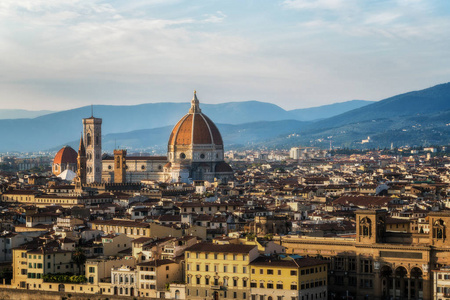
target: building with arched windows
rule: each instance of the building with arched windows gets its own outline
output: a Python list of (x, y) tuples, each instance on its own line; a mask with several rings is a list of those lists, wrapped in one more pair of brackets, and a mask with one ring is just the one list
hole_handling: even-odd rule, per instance
[(355, 299), (433, 299), (433, 293), (434, 279), (432, 273), (450, 264), (450, 244), (447, 238), (449, 236), (450, 212), (433, 212), (428, 214), (428, 219), (430, 231), (427, 233), (387, 230), (387, 212), (383, 210), (361, 210), (356, 212), (356, 236), (338, 238), (289, 236), (280, 238), (279, 242), (285, 247), (288, 254), (295, 254), (312, 257), (318, 257), (329, 261), (329, 289), (335, 295), (329, 295), (339, 300), (349, 295)]

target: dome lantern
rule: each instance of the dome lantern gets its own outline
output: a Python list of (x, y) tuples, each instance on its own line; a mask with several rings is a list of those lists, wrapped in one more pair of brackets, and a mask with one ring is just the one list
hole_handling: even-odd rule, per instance
[(191, 103), (191, 107), (189, 111), (190, 114), (197, 113), (201, 113), (201, 110), (199, 106), (199, 101), (196, 95), (196, 91), (194, 90), (193, 100), (192, 98)]

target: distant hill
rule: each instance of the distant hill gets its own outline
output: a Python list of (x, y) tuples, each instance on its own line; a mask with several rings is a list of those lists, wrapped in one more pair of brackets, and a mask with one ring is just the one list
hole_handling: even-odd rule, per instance
[(307, 121), (311, 121), (329, 118), (338, 115), (370, 104), (375, 103), (374, 101), (358, 100), (349, 101), (316, 107), (300, 109), (290, 110), (289, 112), (293, 114), (297, 120)]
[[(0, 136), (2, 136), (2, 143), (0, 143), (0, 151), (31, 151), (47, 149), (68, 141), (79, 138), (82, 127), (82, 119), (91, 116), (91, 106), (79, 108), (50, 114), (32, 119), (10, 119), (0, 120)], [(166, 126), (174, 126), (179, 119), (188, 112), (191, 103), (155, 103), (129, 106), (122, 106), (94, 105), (94, 115), (103, 119), (102, 131), (104, 135), (111, 133), (126, 132), (143, 129), (148, 129)], [(240, 102), (217, 104), (201, 104), (202, 111), (217, 123), (235, 124), (267, 120), (271, 121), (289, 119), (293, 118), (290, 113), (273, 104), (254, 101)]]
[[(422, 90), (394, 96), (371, 104), (357, 101), (309, 109), (310, 115), (322, 110), (315, 117), (324, 116), (334, 109), (349, 109), (358, 105), (366, 105), (326, 119), (300, 123), (304, 110), (287, 111), (273, 104), (254, 101), (214, 104), (201, 104), (202, 111), (218, 124), (224, 138), (226, 147), (251, 147), (270, 146), (274, 148), (302, 145), (311, 145), (329, 148), (330, 140), (336, 147), (388, 147), (391, 142), (400, 145), (450, 144), (450, 82)], [(126, 146), (135, 149), (151, 147), (165, 147), (171, 129), (188, 110), (190, 103), (155, 103), (130, 106), (94, 106), (94, 115), (103, 118), (102, 129), (105, 149), (114, 149), (114, 144)], [(33, 151), (49, 149), (70, 141), (77, 141), (82, 130), (81, 119), (91, 115), (91, 107), (82, 107), (76, 109), (54, 113), (31, 119), (16, 119), (0, 120), (1, 152), (10, 151)], [(368, 144), (361, 144), (361, 140), (370, 136), (372, 142)]]
[(53, 111), (46, 110), (34, 111), (19, 109), (0, 109), (0, 119), (17, 119), (30, 118), (34, 118), (48, 114), (55, 112)]
[[(223, 138), (226, 150), (246, 147), (259, 144), (271, 140), (276, 137), (288, 135), (298, 130), (308, 123), (294, 120), (284, 120), (282, 121), (269, 121), (248, 123), (235, 125), (225, 124), (217, 124)], [(151, 149), (161, 153), (167, 152), (167, 145), (170, 134), (174, 126), (166, 126), (158, 128), (139, 130), (123, 133), (108, 134), (104, 136), (102, 142), (103, 150), (111, 152), (116, 147), (125, 148), (134, 151), (146, 150)], [(74, 140), (66, 143), (76, 149), (80, 140)], [(53, 148), (49, 150), (58, 151), (64, 144), (62, 144)]]
[[(389, 98), (342, 114), (334, 117), (306, 124), (299, 135), (288, 140), (277, 138), (266, 144), (275, 147), (287, 147), (300, 144), (328, 147), (330, 142), (336, 147), (365, 148), (389, 147), (392, 143), (396, 146), (408, 145), (413, 146), (421, 146), (437, 144), (450, 144), (450, 82), (419, 91), (407, 93)], [(372, 138), (370, 143), (363, 144), (360, 142), (368, 137)]]
[(423, 90), (410, 92), (391, 97), (341, 114), (321, 121), (316, 122), (311, 126), (315, 128), (330, 128), (362, 121), (390, 118), (395, 118), (414, 115), (419, 115), (445, 111), (450, 109), (450, 83), (445, 83), (428, 88)]
[[(78, 139), (82, 130), (81, 119), (91, 116), (91, 106), (86, 106), (75, 109), (57, 112), (31, 119), (8, 119), (0, 120), (0, 134), (2, 138), (0, 145), (0, 152), (11, 151), (31, 151), (47, 149), (54, 147), (68, 141)], [(191, 103), (151, 103), (146, 104), (127, 106), (94, 105), (93, 109), (95, 116), (103, 119), (102, 131), (103, 135), (111, 133), (129, 132), (139, 130), (157, 128), (168, 126), (174, 126), (179, 119), (187, 113)], [(233, 125), (264, 121), (275, 121), (297, 119), (295, 114), (274, 104), (255, 101), (247, 101), (243, 102), (231, 102), (219, 104), (207, 104), (201, 103), (201, 110), (216, 123), (229, 124)]]

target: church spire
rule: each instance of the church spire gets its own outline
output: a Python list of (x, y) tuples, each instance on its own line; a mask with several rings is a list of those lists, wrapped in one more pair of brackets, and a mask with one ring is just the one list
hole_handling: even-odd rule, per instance
[(82, 191), (82, 186), (86, 184), (86, 153), (85, 146), (83, 140), (83, 135), (81, 135), (80, 139), (80, 143), (78, 152), (77, 163), (77, 176), (75, 180), (75, 186), (76, 184), (75, 190), (79, 193), (83, 192)]
[(78, 154), (80, 156), (84, 156), (82, 157), (86, 156), (86, 153), (84, 143), (83, 141), (83, 137), (81, 134), (79, 147)]
[(199, 106), (199, 101), (196, 95), (196, 91), (194, 89), (194, 95), (192, 100), (191, 101), (191, 109), (190, 107), (189, 113), (201, 113), (201, 110)]

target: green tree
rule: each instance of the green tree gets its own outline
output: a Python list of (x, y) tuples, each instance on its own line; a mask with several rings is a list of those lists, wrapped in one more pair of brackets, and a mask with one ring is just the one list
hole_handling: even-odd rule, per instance
[(72, 258), (73, 262), (77, 265), (80, 276), (81, 274), (81, 266), (86, 262), (87, 258), (82, 248), (81, 247), (77, 247), (73, 253)]

